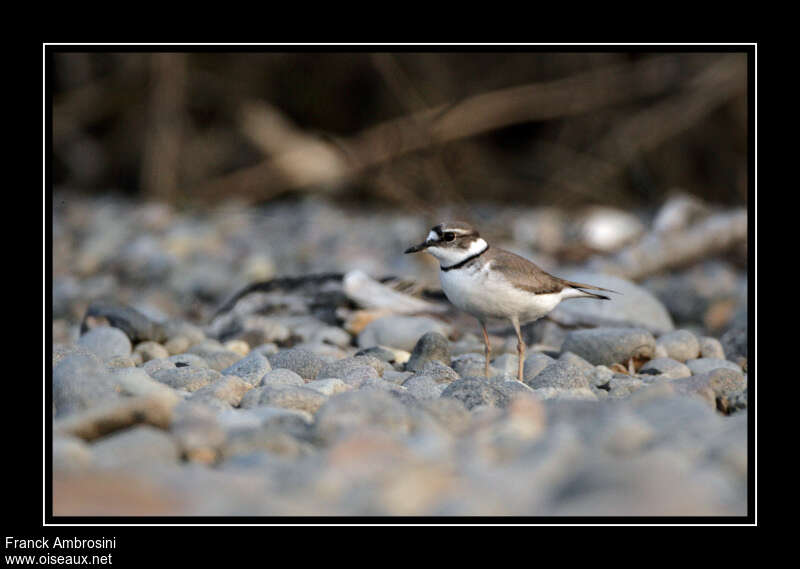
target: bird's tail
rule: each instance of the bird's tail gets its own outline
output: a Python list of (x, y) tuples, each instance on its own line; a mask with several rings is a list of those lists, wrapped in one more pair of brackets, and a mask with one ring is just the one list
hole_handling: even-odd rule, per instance
[(582, 293), (588, 297), (610, 300), (610, 297), (598, 293), (590, 292), (584, 289), (597, 290), (617, 294), (621, 294), (619, 292), (604, 288), (592, 285), (570, 281), (563, 281), (566, 285), (572, 288), (577, 289)]

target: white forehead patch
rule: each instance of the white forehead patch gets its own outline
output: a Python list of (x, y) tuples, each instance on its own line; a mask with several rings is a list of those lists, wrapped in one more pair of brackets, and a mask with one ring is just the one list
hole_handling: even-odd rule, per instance
[(426, 241), (438, 241), (438, 236), (435, 231), (431, 230), (428, 235), (426, 239)]

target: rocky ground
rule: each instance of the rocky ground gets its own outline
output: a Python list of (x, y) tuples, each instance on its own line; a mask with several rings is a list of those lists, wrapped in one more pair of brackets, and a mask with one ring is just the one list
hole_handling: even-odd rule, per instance
[[(425, 219), (386, 212), (366, 212), (314, 200), (246, 208), (234, 205), (210, 212), (192, 212), (116, 198), (91, 199), (56, 193), (53, 208), (53, 341), (52, 362), (54, 514), (61, 515), (738, 515), (747, 514), (747, 278), (740, 259), (711, 258), (635, 281), (588, 271), (593, 256), (613, 253), (642, 238), (671, 205), (650, 213), (603, 212), (606, 231), (592, 231), (592, 213), (579, 223), (552, 209), (517, 211), (488, 205), (481, 212), (500, 244), (527, 256), (557, 274), (620, 291), (611, 301), (567, 300), (547, 319), (525, 327), (524, 382), (516, 381), (516, 340), (509, 326), (497, 322), (490, 330), (494, 352), (488, 379), (484, 377), (483, 347), (475, 321), (451, 308), (438, 292), (435, 263), (400, 253), (428, 233)], [(269, 281), (235, 296), (244, 286)]]

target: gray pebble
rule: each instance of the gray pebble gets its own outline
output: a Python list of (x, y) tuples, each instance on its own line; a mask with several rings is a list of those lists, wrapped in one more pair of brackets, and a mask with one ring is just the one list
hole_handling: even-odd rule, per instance
[(641, 375), (653, 375), (668, 379), (677, 379), (691, 376), (692, 372), (688, 366), (676, 360), (669, 358), (656, 358), (645, 363), (637, 372)]
[(259, 385), (265, 374), (271, 370), (270, 363), (266, 357), (257, 352), (252, 352), (234, 364), (222, 370), (222, 375), (232, 375), (240, 378), (252, 386)]
[(163, 431), (148, 425), (141, 425), (120, 431), (98, 440), (90, 447), (94, 457), (94, 462), (97, 466), (107, 468), (133, 469), (147, 467), (154, 463), (176, 463), (180, 456), (179, 447), (174, 439)]
[(593, 328), (595, 329), (579, 330), (573, 331), (568, 334), (562, 346), (562, 351), (571, 352), (583, 358), (594, 365), (611, 365), (615, 363), (625, 363), (631, 358), (651, 358), (657, 345), (651, 333), (644, 329), (632, 328)]
[(409, 360), (406, 364), (406, 370), (414, 371), (418, 371), (429, 362), (435, 361), (447, 366), (450, 364), (450, 350), (448, 338), (437, 332), (428, 332), (419, 338), (413, 349)]
[[(460, 377), (484, 377), (485, 373), (485, 359), (483, 354), (475, 353), (467, 353), (455, 357), (452, 361), (452, 367)], [(498, 374), (498, 370), (493, 367), (490, 362), (489, 371), (489, 376), (492, 377)]]
[(406, 388), (408, 392), (418, 399), (423, 400), (430, 400), (439, 398), (447, 385), (446, 383), (440, 383), (430, 376), (422, 375), (415, 375), (403, 381), (402, 386)]
[(722, 368), (737, 371), (741, 373), (741, 367), (730, 361), (722, 359), (710, 358), (700, 358), (687, 361), (686, 363), (687, 367), (691, 370), (694, 375), (706, 373), (716, 369)]
[(446, 336), (450, 334), (450, 326), (439, 320), (422, 316), (385, 316), (371, 321), (358, 336), (358, 347), (368, 347), (380, 345), (412, 351), (420, 337), (429, 332), (438, 332)]
[(309, 389), (313, 389), (327, 396), (330, 396), (348, 391), (352, 388), (340, 379), (330, 378), (326, 379), (322, 379), (314, 380), (305, 384), (305, 387)]
[(545, 369), (545, 368), (556, 360), (547, 355), (540, 352), (536, 352), (531, 354), (526, 357), (523, 370), (523, 377), (525, 382), (527, 383), (534, 378), (537, 374)]
[(409, 435), (415, 424), (412, 412), (395, 397), (383, 390), (368, 390), (366, 391), (353, 391), (332, 396), (319, 410), (315, 417), (314, 434), (316, 439), (324, 443), (330, 443), (351, 432), (363, 429), (377, 429), (400, 435)]
[(91, 329), (79, 338), (77, 343), (93, 352), (102, 360), (107, 360), (117, 356), (130, 356), (132, 352), (132, 348), (130, 340), (124, 332), (117, 328), (106, 326), (102, 326)]
[(265, 386), (253, 389), (247, 392), (242, 399), (239, 407), (246, 409), (265, 405), (305, 411), (314, 414), (328, 398), (318, 391), (304, 387), (290, 386), (283, 386), (277, 387)]
[(684, 362), (698, 357), (700, 353), (700, 346), (697, 337), (691, 332), (687, 330), (676, 330), (660, 336), (657, 341), (657, 346), (663, 349), (667, 356), (672, 359), (680, 362)]
[(53, 392), (53, 404), (56, 410), (56, 416), (60, 417), (73, 412), (84, 410), (103, 402), (115, 399), (119, 397), (109, 372), (93, 357), (77, 354), (71, 354), (62, 358), (53, 370), (52, 388)]
[(209, 340), (205, 340), (203, 343), (192, 346), (188, 352), (202, 357), (207, 363), (209, 368), (217, 371), (221, 371), (232, 366), (237, 362), (242, 359), (242, 355), (236, 352), (215, 345), (211, 345)]
[(473, 378), (464, 378), (453, 382), (442, 392), (441, 397), (449, 397), (457, 399), (462, 402), (467, 409), (472, 409), (477, 406), (484, 405), (495, 407), (505, 407), (509, 400), (508, 395), (489, 383), (485, 379)]
[(305, 381), (299, 375), (292, 371), (287, 369), (275, 369), (265, 374), (261, 380), (259, 387), (266, 386), (278, 387), (283, 386), (305, 386)]
[(379, 375), (375, 368), (366, 363), (367, 356), (340, 359), (326, 364), (320, 370), (316, 377), (320, 379), (331, 378), (337, 378), (354, 387), (358, 386), (368, 379), (373, 378), (378, 378)]
[(570, 352), (564, 352), (560, 357), (526, 383), (531, 388), (538, 389), (547, 387), (561, 389), (572, 389), (589, 388), (589, 378), (595, 367), (582, 358)]
[(208, 403), (209, 400), (215, 400), (222, 401), (232, 406), (238, 406), (245, 393), (250, 390), (252, 386), (247, 382), (237, 376), (229, 375), (224, 375), (215, 381), (193, 392), (189, 400), (201, 403)]
[(268, 356), (272, 369), (288, 369), (295, 372), (304, 379), (316, 379), (325, 362), (321, 357), (306, 349), (301, 349), (295, 348), (293, 349), (283, 350), (277, 353)]
[(146, 341), (140, 343), (135, 346), (133, 353), (139, 357), (142, 363), (154, 359), (167, 358), (171, 355), (164, 346), (156, 342), (150, 341)]
[(208, 368), (188, 366), (186, 367), (176, 367), (159, 369), (149, 374), (156, 380), (176, 389), (180, 389), (192, 392), (220, 379), (222, 376), (218, 371)]

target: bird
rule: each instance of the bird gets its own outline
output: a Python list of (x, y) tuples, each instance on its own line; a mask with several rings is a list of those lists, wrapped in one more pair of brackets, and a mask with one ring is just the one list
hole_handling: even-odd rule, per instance
[(485, 347), (485, 374), (488, 380), (491, 346), (486, 327), (489, 318), (505, 319), (511, 322), (517, 335), (518, 379), (522, 383), (525, 351), (526, 347), (521, 334), (521, 325), (538, 319), (549, 313), (563, 300), (574, 298), (590, 298), (610, 300), (608, 296), (593, 291), (616, 293), (612, 290), (589, 284), (574, 282), (551, 275), (529, 260), (511, 252), (489, 244), (472, 225), (465, 222), (457, 221), (438, 224), (431, 229), (424, 241), (405, 250), (405, 255), (424, 251), (434, 256), (440, 263), (440, 278), (443, 292), (452, 304), (475, 317), (481, 325)]

